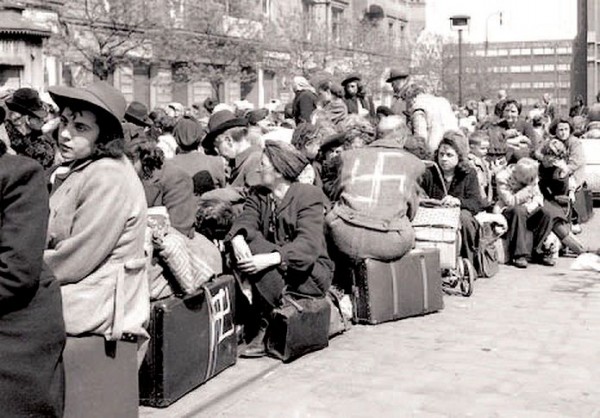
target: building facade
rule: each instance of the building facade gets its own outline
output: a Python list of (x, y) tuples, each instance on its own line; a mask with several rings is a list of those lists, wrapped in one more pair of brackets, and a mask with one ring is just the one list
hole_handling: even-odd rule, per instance
[[(485, 75), (485, 79), (494, 90), (501, 89), (507, 90), (508, 96), (518, 99), (527, 110), (540, 102), (544, 93), (550, 93), (561, 111), (567, 113), (571, 95), (571, 68), (573, 49), (573, 40), (568, 40), (552, 41), (514, 42), (493, 43), (485, 44), (471, 44), (468, 52), (472, 61), (478, 68), (465, 68), (464, 81), (468, 83), (470, 73), (478, 72)], [(480, 97), (468, 97), (476, 100)]]
[[(222, 23), (232, 27), (233, 36), (239, 36), (235, 25), (259, 25), (259, 36), (252, 40), (261, 43), (261, 59), (251, 65), (256, 77), (250, 82), (241, 82), (233, 78), (224, 80), (218, 87), (219, 98), (226, 103), (246, 98), (259, 107), (275, 99), (286, 101), (291, 99), (291, 76), (326, 71), (341, 79), (344, 73), (364, 69), (365, 77), (373, 80), (369, 85), (378, 103), (389, 101), (392, 92), (384, 80), (390, 66), (408, 65), (410, 45), (425, 26), (425, 0), (249, 0), (245, 2), (254, 5), (255, 11), (246, 15), (225, 15)], [(129, 62), (120, 63), (109, 79), (125, 96), (128, 101), (138, 100), (152, 108), (176, 101), (188, 106), (215, 95), (215, 84), (197, 77), (192, 80), (178, 75), (175, 63), (153, 56), (133, 56)], [(81, 85), (90, 83), (95, 78), (91, 72), (70, 61), (69, 56), (42, 49), (43, 40), (57, 30), (57, 16), (66, 0), (23, 0), (22, 16), (32, 27), (38, 28), (36, 66), (24, 66), (19, 83), (41, 88), (56, 84)], [(186, 13), (186, 6), (195, 3), (191, 0), (144, 0), (156, 3), (157, 7), (170, 8), (165, 14), (173, 18), (173, 25), (179, 25)], [(270, 40), (267, 27), (277, 24), (285, 28), (283, 38), (287, 37), (287, 47)], [(318, 59), (309, 56), (303, 67), (297, 63), (298, 55), (306, 56), (316, 51), (321, 55)], [(235, 1), (209, 0), (229, 10)], [(296, 39), (295, 26), (300, 22), (302, 37)], [(8, 26), (0, 19), (0, 37), (7, 39), (7, 32), (2, 32), (1, 25)], [(293, 51), (299, 44), (304, 51)], [(0, 86), (7, 83), (0, 80)]]

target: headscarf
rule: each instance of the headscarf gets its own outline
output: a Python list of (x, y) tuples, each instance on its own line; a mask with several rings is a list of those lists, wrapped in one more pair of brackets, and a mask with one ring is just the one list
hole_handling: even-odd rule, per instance
[(189, 150), (197, 148), (204, 133), (201, 125), (193, 119), (189, 118), (182, 118), (176, 123), (173, 134), (178, 146), (183, 150)]
[(296, 76), (293, 78), (293, 82), (294, 90), (298, 92), (308, 90), (306, 91), (310, 91), (316, 95), (317, 94), (315, 89), (314, 88), (308, 81), (305, 77), (301, 76)]
[(264, 152), (271, 162), (275, 170), (283, 175), (286, 180), (294, 181), (309, 163), (308, 159), (291, 145), (283, 142), (271, 140), (266, 140), (264, 146)]

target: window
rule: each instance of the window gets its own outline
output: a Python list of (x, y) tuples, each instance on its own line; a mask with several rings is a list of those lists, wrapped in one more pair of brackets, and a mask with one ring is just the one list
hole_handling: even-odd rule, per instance
[(521, 51), (521, 55), (531, 55), (531, 48), (522, 48)]
[(313, 7), (312, 3), (307, 2), (303, 0), (302, 5), (303, 11), (302, 9), (303, 26), (304, 36), (306, 40), (310, 41), (311, 37), (312, 26), (313, 20)]
[(521, 55), (521, 49), (517, 48), (512, 48), (514, 49), (510, 49), (510, 55)]
[(567, 47), (561, 47), (557, 48), (557, 54), (568, 54), (570, 53)]
[(559, 81), (558, 83), (558, 87), (561, 88), (570, 88), (570, 82), (568, 81)]
[(488, 52), (488, 56), (498, 56), (498, 50), (494, 49), (489, 49)]
[(557, 69), (559, 71), (570, 71), (570, 64), (558, 64)]
[(331, 17), (332, 21), (331, 26), (331, 32), (333, 41), (337, 43), (340, 41), (342, 25), (343, 9), (335, 7), (332, 7), (332, 13)]
[(261, 6), (263, 15), (269, 17), (271, 13), (271, 0), (261, 0)]
[(476, 50), (475, 52), (475, 56), (481, 57), (485, 56), (485, 51), (483, 50)]
[(544, 53), (544, 48), (533, 48), (533, 54), (536, 55), (543, 55)]
[(521, 88), (526, 89), (530, 89), (531, 87), (531, 82), (522, 82), (521, 84)]
[(510, 72), (513, 73), (526, 73), (531, 72), (531, 66), (529, 65), (523, 65), (521, 66), (511, 66), (510, 68)]
[(545, 64), (544, 67), (544, 71), (549, 72), (554, 71), (555, 69), (555, 68), (554, 64)]
[(554, 48), (550, 47), (545, 47), (544, 50), (544, 54), (547, 55), (553, 55), (555, 52)]
[(390, 20), (388, 23), (388, 37), (391, 44), (393, 45), (395, 40), (395, 29), (394, 22)]
[(508, 50), (506, 49), (498, 49), (497, 54), (499, 56), (507, 56), (508, 54)]
[(538, 64), (539, 65), (534, 65), (533, 67), (533, 71), (536, 72), (543, 72), (544, 70), (544, 65)]

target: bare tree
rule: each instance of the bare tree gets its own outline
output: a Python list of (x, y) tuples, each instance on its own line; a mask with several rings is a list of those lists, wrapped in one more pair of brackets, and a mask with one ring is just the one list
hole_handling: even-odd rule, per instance
[(157, 2), (153, 0), (67, 0), (58, 12), (57, 32), (49, 41), (49, 52), (61, 57), (66, 61), (79, 65), (102, 80), (109, 79), (119, 65), (127, 61), (132, 57), (149, 57), (151, 53), (153, 36), (159, 29)]
[(251, 7), (247, 0), (229, 0), (225, 2), (217, 1), (187, 2), (171, 17), (174, 24), (157, 34), (154, 51), (157, 58), (174, 64), (174, 77), (180, 81), (193, 81), (204, 80), (210, 82), (215, 96), (220, 99), (221, 88), (226, 80), (234, 80), (244, 83), (252, 83), (256, 78), (256, 63), (260, 61), (262, 49), (261, 43), (262, 31), (262, 24), (252, 17)]

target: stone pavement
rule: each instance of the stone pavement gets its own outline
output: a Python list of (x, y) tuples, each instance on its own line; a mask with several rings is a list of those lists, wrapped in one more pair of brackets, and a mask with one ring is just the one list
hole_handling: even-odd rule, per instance
[[(503, 265), (497, 277), (477, 280), (473, 297), (445, 296), (445, 309), (439, 313), (375, 326), (356, 326), (345, 334), (334, 338), (327, 349), (306, 356), (286, 366), (274, 359), (240, 360), (237, 364), (166, 409), (140, 408), (140, 417), (355, 417), (372, 416), (397, 417), (600, 417), (600, 273), (571, 272), (568, 268), (573, 259), (562, 258), (554, 269), (531, 264), (526, 271)], [(600, 231), (600, 217), (598, 213), (583, 233), (590, 245)]]

